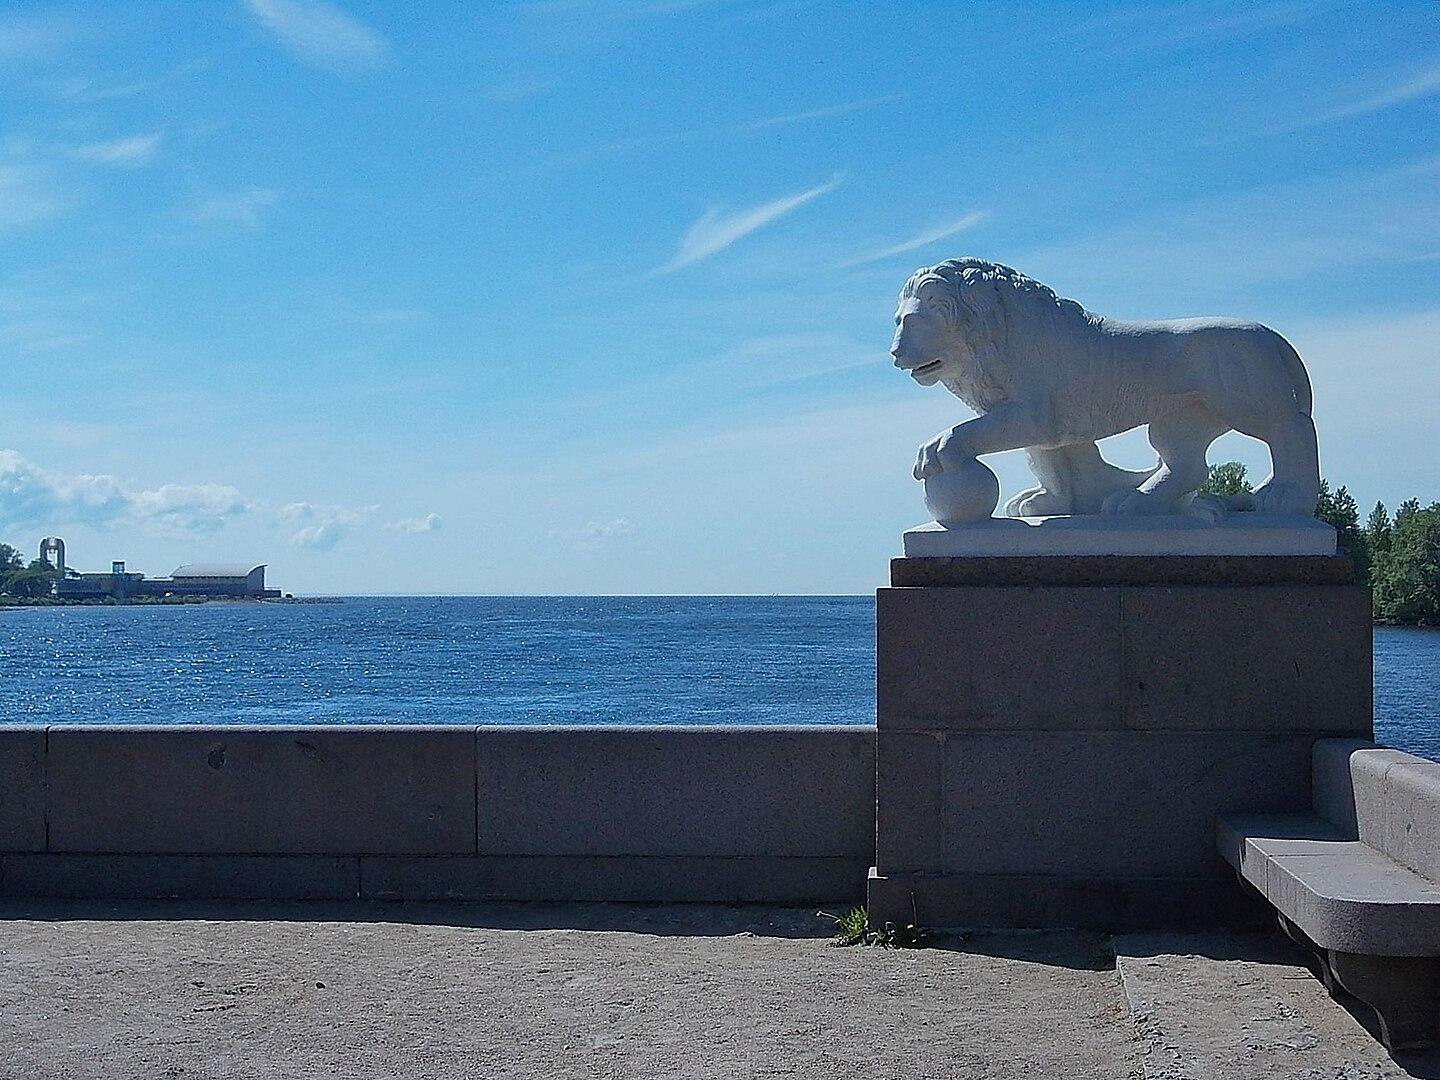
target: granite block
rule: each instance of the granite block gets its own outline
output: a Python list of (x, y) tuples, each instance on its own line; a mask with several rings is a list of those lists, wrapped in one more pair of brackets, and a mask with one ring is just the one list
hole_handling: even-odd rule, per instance
[(46, 835), (45, 808), (45, 754), (46, 732), (43, 727), (0, 725), (0, 852), (44, 851)]
[(1076, 875), (1082, 877), (1222, 877), (1226, 875), (1212, 840), (1215, 817), (1230, 812), (1299, 811), (1309, 806), (1310, 734), (1143, 732), (991, 733), (947, 736), (942, 782), (944, 871), (955, 873)]
[(1353, 839), (1329, 821), (1309, 812), (1288, 814), (1225, 814), (1216, 818), (1216, 844), (1218, 853), (1263, 895), (1267, 894), (1267, 869), (1269, 857), (1274, 855), (1323, 853), (1331, 843)]
[(1440, 882), (1440, 764), (1417, 758), (1395, 761), (1386, 771), (1384, 779), (1385, 800), (1381, 813), (1383, 823), (1377, 849), (1398, 863), (1434, 882)]
[(208, 854), (411, 854), (468, 853), (475, 851), (475, 796), (474, 728), (418, 727), (73, 727), (52, 727), (49, 738), (50, 850), (57, 852)]
[(941, 784), (944, 734), (935, 733), (886, 732), (877, 742), (875, 860), (881, 873), (896, 871), (920, 872), (940, 870), (942, 864)]
[(1270, 858), (1267, 899), (1279, 912), (1291, 920), (1321, 948), (1373, 955), (1417, 956), (1440, 955), (1440, 887), (1358, 841), (1350, 841), (1343, 850), (1311, 855), (1280, 855)]
[(749, 728), (597, 728), (489, 727), (477, 732), (479, 814), (478, 850), (481, 855), (575, 856), (758, 857), (848, 857), (874, 861), (874, 729), (869, 727)]
[(1390, 776), (1393, 769), (1399, 765), (1424, 764), (1422, 759), (1398, 750), (1371, 745), (1352, 750), (1348, 758), (1351, 806), (1356, 834), (1361, 841), (1387, 854), (1395, 796)]
[(975, 587), (958, 589), (880, 589), (877, 594), (877, 722), (880, 730), (973, 730), (1117, 727), (1121, 708), (1120, 590), (1108, 588)]
[(1302, 730), (1370, 737), (1372, 730), (1372, 641), (1370, 596), (1364, 586), (1278, 585), (1246, 587), (1224, 586), (1147, 587), (1123, 589), (1124, 680), (1124, 726), (1139, 729), (1244, 730)]
[(1358, 827), (1351, 759), (1358, 751), (1378, 749), (1374, 743), (1364, 739), (1346, 738), (1328, 738), (1315, 741), (1312, 753), (1312, 805), (1315, 812), (1352, 836), (1358, 836)]

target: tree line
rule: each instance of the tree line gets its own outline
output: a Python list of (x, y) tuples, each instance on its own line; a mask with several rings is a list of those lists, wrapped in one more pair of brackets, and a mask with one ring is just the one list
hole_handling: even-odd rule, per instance
[[(1334, 491), (1322, 480), (1316, 516), (1336, 528), (1339, 546), (1353, 559), (1358, 580), (1371, 586), (1375, 621), (1386, 624), (1440, 627), (1440, 501), (1423, 507), (1414, 497), (1399, 504), (1393, 515), (1378, 501), (1362, 525), (1358, 503), (1343, 485)], [(1212, 466), (1204, 490), (1221, 495), (1238, 495), (1252, 491), (1243, 463), (1229, 462)]]
[(21, 551), (8, 544), (0, 543), (0, 596), (19, 599), (37, 599), (50, 596), (59, 574), (47, 561), (38, 558), (26, 563)]

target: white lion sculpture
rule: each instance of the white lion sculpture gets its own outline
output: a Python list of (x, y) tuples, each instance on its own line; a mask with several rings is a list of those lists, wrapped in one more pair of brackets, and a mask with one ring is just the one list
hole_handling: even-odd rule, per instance
[[(1310, 381), (1298, 354), (1281, 335), (1260, 324), (1215, 318), (1130, 323), (1097, 315), (1007, 266), (967, 257), (915, 271), (901, 291), (891, 352), (895, 363), (923, 386), (942, 384), (981, 415), (935, 437), (921, 447), (913, 474), (920, 481), (966, 467), (980, 455), (1024, 448), (1039, 484), (1008, 501), (1007, 516), (1096, 514), (1172, 514), (1190, 509), (1212, 515), (1230, 509), (1313, 515), (1320, 483)], [(1208, 500), (1209, 511), (1194, 506), (1195, 493), (1207, 478), (1206, 450), (1217, 437), (1232, 429), (1265, 441), (1271, 453), (1272, 473), (1251, 499)], [(1151, 471), (1131, 472), (1103, 460), (1095, 441), (1146, 424), (1160, 463)]]

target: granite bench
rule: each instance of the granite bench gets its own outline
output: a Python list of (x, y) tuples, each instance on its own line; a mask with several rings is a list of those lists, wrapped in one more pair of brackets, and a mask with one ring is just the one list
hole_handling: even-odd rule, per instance
[(1282, 930), (1316, 955), (1328, 990), (1345, 990), (1375, 1011), (1382, 1039), (1389, 1051), (1434, 1045), (1440, 1035), (1440, 764), (1356, 739), (1325, 739), (1315, 743), (1312, 762), (1312, 813), (1229, 815), (1217, 820), (1217, 844), (1221, 855), (1234, 866), (1242, 882), (1260, 894), (1275, 910)]

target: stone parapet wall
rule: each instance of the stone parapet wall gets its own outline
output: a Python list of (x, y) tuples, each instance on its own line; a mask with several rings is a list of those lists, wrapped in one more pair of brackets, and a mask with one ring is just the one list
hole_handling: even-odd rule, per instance
[(103, 898), (506, 899), (803, 903), (860, 899), (874, 854), (874, 729), (869, 727), (520, 727), (276, 726), (143, 727), (80, 726), (0, 727), (0, 895)]

